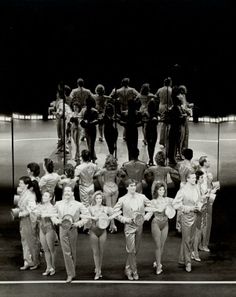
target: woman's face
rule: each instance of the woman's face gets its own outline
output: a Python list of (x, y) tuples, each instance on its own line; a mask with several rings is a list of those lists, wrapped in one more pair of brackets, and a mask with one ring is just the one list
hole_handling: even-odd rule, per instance
[(25, 184), (23, 180), (19, 180), (19, 184), (18, 189), (19, 187), (19, 192), (23, 192), (26, 188), (27, 189), (28, 186)]
[(45, 203), (49, 202), (51, 199), (51, 197), (49, 193), (47, 192), (45, 192), (42, 197), (42, 202)]
[(98, 194), (95, 199), (95, 201), (97, 205), (101, 205), (102, 203), (102, 199), (103, 201), (102, 196), (101, 194)]
[(204, 181), (204, 176), (202, 174), (199, 178), (198, 182), (200, 183), (198, 184), (202, 184)]
[(158, 190), (158, 197), (163, 197), (165, 192), (165, 189), (162, 185)]
[(128, 193), (133, 194), (136, 192), (136, 183), (132, 183), (130, 184), (129, 184), (128, 188), (127, 186)]

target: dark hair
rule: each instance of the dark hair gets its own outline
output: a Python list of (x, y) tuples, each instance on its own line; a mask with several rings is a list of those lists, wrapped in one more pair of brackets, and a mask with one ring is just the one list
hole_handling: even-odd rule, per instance
[(28, 164), (27, 163), (27, 168), (32, 172), (34, 177), (38, 177), (40, 173), (40, 167), (37, 163), (33, 162), (32, 162)]
[(133, 184), (137, 185), (138, 181), (137, 183), (137, 180), (129, 178), (129, 180), (128, 178), (125, 182), (125, 186), (127, 187), (131, 184)]
[(127, 87), (128, 87), (129, 83), (130, 83), (130, 79), (128, 78), (123, 78), (121, 82), (121, 85)]
[(96, 102), (94, 98), (90, 95), (90, 97), (89, 95), (86, 99), (86, 102), (85, 103), (87, 108), (95, 108), (96, 104)]
[(54, 170), (54, 165), (53, 161), (49, 158), (45, 158), (44, 160), (44, 164), (46, 169), (49, 173), (52, 173)]
[(163, 151), (158, 151), (160, 152), (157, 152), (155, 156), (155, 160), (156, 164), (161, 166), (165, 166), (165, 155)]
[(172, 82), (172, 79), (169, 77), (168, 77), (164, 79), (164, 86), (170, 86)]
[(81, 154), (82, 160), (86, 162), (91, 161), (91, 155), (90, 151), (87, 150), (85, 149), (81, 151)]
[(153, 199), (157, 199), (158, 197), (158, 190), (162, 187), (164, 187), (165, 190), (164, 197), (167, 189), (166, 183), (162, 182), (158, 182), (156, 183), (155, 184), (153, 192)]
[(154, 99), (152, 99), (148, 102), (147, 109), (150, 116), (155, 116), (156, 118), (158, 114), (158, 110), (157, 105)]
[(68, 163), (67, 165), (66, 163), (65, 170), (65, 175), (69, 178), (73, 179), (74, 177), (75, 170), (73, 166), (73, 165)]
[(31, 179), (29, 176), (23, 176), (19, 178), (19, 181), (23, 180), (21, 181), (23, 181), (26, 186), (27, 184), (27, 188), (30, 189), (32, 187), (33, 187)]
[(64, 92), (66, 96), (69, 96), (71, 92), (71, 88), (67, 85), (65, 85), (64, 88)]
[(113, 155), (109, 154), (106, 158), (105, 162), (104, 167), (105, 168), (108, 170), (116, 170), (118, 167), (117, 160)]
[(174, 86), (172, 89), (171, 98), (172, 96), (173, 105), (180, 105), (182, 102), (178, 97), (179, 94), (181, 94), (181, 91), (179, 87), (178, 86)]
[(201, 176), (205, 174), (202, 172), (204, 171), (198, 170), (195, 172), (196, 176), (196, 177), (197, 182)]
[(193, 150), (189, 148), (185, 148), (187, 149), (184, 149), (182, 153), (185, 158), (186, 159), (190, 161), (193, 157)]
[(82, 78), (78, 78), (77, 80), (77, 84), (79, 87), (83, 87), (84, 85), (84, 80)]
[(105, 108), (105, 114), (109, 116), (113, 116), (114, 114), (114, 108), (112, 104), (111, 103), (107, 103), (106, 107)]
[(142, 95), (148, 95), (149, 91), (150, 91), (150, 87), (149, 83), (145, 83), (141, 86), (140, 93)]
[(199, 164), (200, 166), (204, 166), (204, 164), (207, 160), (207, 156), (201, 156), (199, 159)]

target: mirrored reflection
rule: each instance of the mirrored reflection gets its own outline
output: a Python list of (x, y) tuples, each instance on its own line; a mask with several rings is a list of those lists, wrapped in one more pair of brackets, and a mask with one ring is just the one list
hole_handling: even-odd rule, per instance
[(0, 162), (1, 174), (0, 185), (1, 191), (5, 191), (3, 190), (9, 191), (10, 188), (11, 190), (12, 184), (12, 166), (11, 168), (12, 161), (12, 157), (11, 136), (11, 121), (10, 117), (6, 117), (8, 118), (0, 120)]
[(236, 122), (224, 122), (220, 124), (219, 143), (219, 178), (224, 186), (235, 186), (236, 176), (235, 166), (236, 160), (236, 154), (235, 147), (236, 139), (235, 134), (236, 126)]
[(218, 150), (218, 135), (219, 123), (208, 123), (200, 122), (196, 123), (190, 122), (189, 125), (189, 146), (193, 151), (193, 161), (197, 163), (201, 157), (206, 156), (209, 162), (210, 167), (209, 170), (213, 174), (214, 180), (218, 180), (219, 173), (218, 167), (219, 169)]

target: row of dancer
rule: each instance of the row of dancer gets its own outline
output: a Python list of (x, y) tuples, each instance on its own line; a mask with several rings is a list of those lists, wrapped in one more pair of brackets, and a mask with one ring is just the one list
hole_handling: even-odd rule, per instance
[[(143, 137), (143, 142), (148, 145), (149, 162), (153, 165), (153, 156), (157, 139), (157, 128), (158, 120), (161, 120), (160, 137), (159, 144), (167, 149), (169, 161), (172, 165), (176, 163), (176, 156), (181, 159), (183, 149), (188, 147), (188, 118), (191, 114), (191, 110), (192, 104), (187, 103), (186, 96), (187, 91), (185, 86), (180, 86), (172, 88), (172, 79), (168, 78), (164, 80), (164, 86), (158, 89), (156, 94), (150, 93), (150, 88), (149, 84), (143, 84), (139, 93), (133, 88), (129, 87), (129, 78), (124, 78), (120, 89), (114, 89), (109, 97), (105, 95), (105, 89), (103, 85), (98, 85), (95, 90), (95, 95), (89, 90), (84, 87), (84, 81), (78, 78), (78, 88), (74, 89), (70, 92), (70, 88), (65, 86), (58, 87), (58, 98), (53, 104), (53, 109), (57, 117), (58, 139), (58, 151), (63, 150), (64, 144), (63, 144), (67, 137), (69, 142), (71, 134), (76, 147), (75, 160), (78, 161), (80, 140), (86, 138), (88, 147), (95, 162), (96, 156), (94, 148), (95, 144), (97, 130), (96, 125), (98, 125), (100, 135), (99, 140), (103, 142), (103, 133), (107, 142), (109, 154), (114, 154), (117, 148), (116, 146), (118, 134), (117, 123), (124, 127), (123, 137), (127, 144), (129, 159), (131, 159), (133, 152), (138, 146), (138, 127), (142, 125)], [(64, 113), (66, 121), (66, 134), (64, 137)], [(68, 145), (65, 144), (67, 153), (69, 151)], [(63, 109), (63, 102), (67, 102), (66, 103)]]
[[(167, 233), (167, 225), (168, 220), (165, 212), (167, 205), (171, 205), (180, 212), (180, 220), (182, 236), (182, 241), (180, 259), (180, 263), (185, 265), (186, 271), (191, 272), (191, 257), (199, 261), (198, 249), (200, 244), (201, 232), (209, 214), (207, 211), (208, 207), (213, 204), (212, 195), (214, 196), (216, 189), (213, 185), (207, 169), (207, 159), (203, 157), (200, 161), (206, 165), (200, 173), (194, 172), (185, 168), (185, 179), (174, 200), (166, 199), (166, 190), (165, 183), (161, 182), (162, 188), (162, 192), (158, 187), (161, 181), (152, 184), (151, 199), (142, 194), (137, 192), (138, 181), (130, 179), (126, 180), (127, 193), (121, 197), (115, 205), (106, 209), (107, 214), (112, 214), (120, 211), (123, 213), (117, 216), (118, 220), (125, 224), (126, 249), (128, 253), (127, 264), (125, 270), (126, 275), (130, 279), (138, 279), (136, 260), (136, 255), (138, 250), (142, 232), (142, 219), (140, 224), (135, 220), (134, 212), (141, 214), (144, 220), (148, 220), (154, 215), (152, 226), (152, 231), (156, 247), (156, 264), (157, 268), (156, 273), (160, 274), (162, 271), (161, 259), (164, 243), (161, 239), (166, 239)], [(37, 216), (40, 220), (40, 240), (45, 252), (45, 256), (47, 264), (47, 268), (44, 275), (52, 275), (55, 273), (54, 254), (55, 251), (52, 243), (56, 234), (53, 225), (57, 224), (61, 225), (62, 219), (65, 215), (72, 215), (74, 223), (71, 230), (60, 227), (60, 237), (69, 283), (75, 276), (75, 258), (77, 234), (74, 228), (81, 227), (87, 223), (86, 215), (96, 222), (99, 216), (95, 215), (93, 211), (89, 212), (91, 205), (99, 203), (94, 201), (94, 196), (88, 203), (81, 199), (82, 203), (75, 200), (71, 186), (64, 184), (63, 196), (61, 201), (56, 202), (55, 206), (51, 205), (52, 194), (45, 190), (42, 200), (42, 204), (39, 204), (38, 215), (35, 215), (35, 209), (37, 208), (35, 195), (31, 179), (26, 177), (21, 177), (19, 183), (19, 193), (20, 197), (18, 202), (20, 222), (20, 228), (24, 257), (24, 265), (21, 269), (36, 269), (40, 263), (37, 259), (39, 244), (37, 240)], [(91, 239), (96, 269), (95, 279), (101, 278), (101, 261), (96, 256), (102, 257), (96, 248), (100, 243), (100, 238), (101, 234), (105, 234), (101, 239), (104, 245), (106, 235), (106, 231), (91, 232), (94, 238)], [(196, 187), (196, 175), (201, 182)], [(72, 236), (69, 244), (65, 238), (70, 238), (69, 234)], [(164, 207), (158, 208), (157, 204), (164, 204)], [(105, 195), (100, 193), (105, 198), (106, 202), (109, 201)], [(73, 242), (73, 252), (71, 249), (71, 242)], [(96, 166), (91, 161), (89, 165)], [(159, 195), (162, 197), (155, 202)], [(184, 164), (181, 164), (183, 173)], [(145, 207), (151, 207), (149, 210)], [(113, 180), (114, 174), (110, 181)]]

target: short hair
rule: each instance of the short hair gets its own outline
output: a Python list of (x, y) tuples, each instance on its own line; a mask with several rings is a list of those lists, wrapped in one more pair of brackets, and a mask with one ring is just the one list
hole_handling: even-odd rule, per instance
[(69, 96), (71, 92), (71, 88), (67, 85), (65, 85), (64, 88), (64, 92), (66, 96)]
[(198, 170), (195, 172), (197, 181), (198, 181), (201, 176), (205, 174), (204, 173), (202, 170)]
[(23, 176), (19, 178), (19, 181), (23, 181), (26, 186), (27, 184), (27, 187), (28, 189), (32, 187), (33, 187), (33, 185), (30, 177), (28, 176)]
[(32, 172), (34, 177), (38, 177), (40, 173), (40, 167), (38, 163), (32, 162), (27, 164), (27, 168)]
[(102, 92), (103, 90), (103, 95), (105, 92), (105, 88), (102, 84), (98, 84), (95, 89), (95, 93), (98, 94), (100, 89)]
[(96, 191), (92, 196), (91, 203), (91, 205), (95, 205), (96, 203), (96, 197), (99, 195), (103, 196), (102, 197), (102, 205), (106, 205), (106, 199), (104, 193), (100, 190)]
[(84, 85), (84, 80), (82, 78), (78, 78), (77, 80), (77, 84), (79, 87), (83, 87)]
[(91, 155), (90, 151), (89, 151), (85, 149), (81, 151), (81, 156), (82, 160), (86, 162), (91, 161)]
[(165, 166), (165, 162), (166, 160), (165, 155), (163, 151), (158, 151), (155, 156), (155, 160), (156, 164), (161, 166)]
[(181, 85), (180, 84), (179, 89), (182, 94), (187, 94), (187, 89), (185, 85)]
[(154, 187), (152, 197), (153, 195), (153, 199), (157, 199), (158, 197), (158, 191), (161, 187), (165, 187), (164, 188), (166, 194), (167, 189), (167, 186), (165, 182), (156, 182)]
[(154, 99), (153, 98), (148, 102), (147, 109), (150, 116), (153, 116), (157, 117), (158, 113), (158, 107)]
[(190, 161), (193, 157), (193, 150), (189, 148), (185, 148), (187, 149), (184, 149), (182, 153), (185, 158), (186, 159)]
[(130, 178), (126, 180), (125, 183), (126, 188), (130, 186), (129, 185), (133, 184), (137, 185), (138, 181), (137, 183), (137, 180)]
[(123, 78), (121, 82), (121, 85), (127, 87), (129, 85), (130, 81), (130, 79), (128, 78)]
[(207, 160), (207, 156), (201, 156), (199, 159), (199, 164), (200, 166), (204, 166), (204, 164)]
[(195, 172), (190, 170), (186, 175), (186, 180), (192, 175), (194, 174), (195, 175), (197, 174)]
[(54, 165), (53, 161), (49, 158), (45, 158), (44, 160), (44, 164), (46, 169), (49, 173), (52, 173), (54, 170)]
[(86, 107), (95, 108), (96, 104), (96, 102), (94, 98), (90, 95), (86, 98), (85, 103)]
[(171, 77), (168, 77), (164, 79), (164, 86), (170, 86), (172, 82), (172, 81)]
[(69, 178), (73, 179), (74, 177), (75, 170), (72, 164), (69, 163), (65, 165), (65, 170), (64, 168), (65, 174), (68, 178)]
[(118, 167), (117, 159), (112, 155), (110, 153), (106, 158), (105, 162), (104, 167), (105, 168), (108, 170), (116, 170)]

